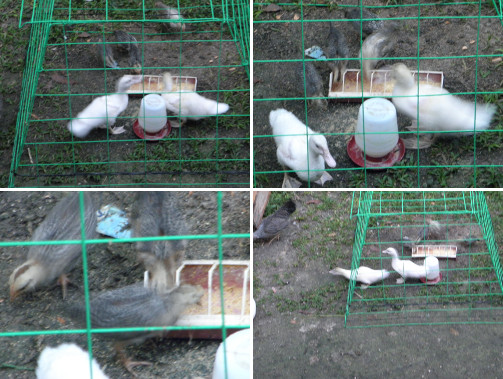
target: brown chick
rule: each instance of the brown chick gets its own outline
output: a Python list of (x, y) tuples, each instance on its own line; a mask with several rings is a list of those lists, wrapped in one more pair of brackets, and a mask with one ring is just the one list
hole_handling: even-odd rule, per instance
[[(199, 302), (204, 293), (202, 286), (183, 285), (168, 293), (160, 294), (139, 284), (135, 284), (118, 289), (104, 292), (93, 298), (90, 303), (91, 328), (116, 328), (139, 327), (168, 326), (174, 325), (177, 320), (187, 307)], [(132, 369), (139, 365), (150, 365), (150, 362), (140, 361), (133, 361), (125, 356), (124, 347), (130, 344), (139, 344), (149, 338), (162, 335), (164, 331), (132, 331), (128, 332), (99, 333), (95, 336), (114, 341), (114, 347), (119, 357), (127, 370), (136, 376)], [(70, 307), (70, 316), (80, 323), (86, 323), (86, 312), (83, 303)]]
[[(15, 269), (9, 279), (11, 301), (22, 293), (33, 291), (38, 288), (49, 284), (58, 278), (63, 290), (63, 298), (66, 298), (66, 285), (68, 281), (65, 274), (72, 270), (81, 260), (82, 244), (73, 244), (69, 245), (34, 245), (29, 248), (27, 259), (23, 264)], [(81, 229), (79, 193), (75, 192), (61, 199), (34, 232), (31, 241), (39, 241), (76, 240), (81, 238)], [(87, 240), (97, 237), (96, 226), (96, 211), (89, 192), (84, 192), (84, 201), (85, 234)]]
[[(179, 210), (177, 195), (173, 192), (145, 191), (137, 194), (131, 217), (134, 237), (178, 236), (188, 234), (188, 228), (183, 216)], [(149, 273), (151, 288), (161, 292), (168, 291), (175, 286), (176, 270), (182, 263), (187, 245), (187, 240), (165, 240), (163, 241), (145, 241), (136, 243), (139, 259), (143, 261), (146, 269)]]

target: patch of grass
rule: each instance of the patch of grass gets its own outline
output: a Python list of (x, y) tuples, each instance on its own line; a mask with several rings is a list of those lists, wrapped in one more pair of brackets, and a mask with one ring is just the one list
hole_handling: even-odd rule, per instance
[(333, 313), (337, 311), (341, 312), (341, 305), (338, 301), (341, 293), (333, 283), (314, 290), (304, 291), (299, 294), (300, 299), (296, 300), (282, 296), (275, 296), (274, 300), (279, 313), (302, 311), (307, 311), (310, 313), (320, 314)]
[[(477, 171), (477, 187), (482, 188), (499, 188), (503, 187), (503, 171), (502, 173), (503, 168), (499, 167), (490, 167), (488, 168), (479, 168)], [(474, 187), (473, 183), (470, 183), (469, 187)]]

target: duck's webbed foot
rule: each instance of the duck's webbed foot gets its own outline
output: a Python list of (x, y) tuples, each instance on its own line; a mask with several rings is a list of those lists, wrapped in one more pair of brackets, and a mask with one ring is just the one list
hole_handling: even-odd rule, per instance
[(285, 171), (284, 175), (284, 179), (283, 181), (282, 188), (299, 188), (302, 184), (302, 183), (294, 178), (290, 177)]
[(323, 186), (325, 182), (333, 180), (332, 176), (325, 171), (322, 175), (315, 183), (320, 185)]

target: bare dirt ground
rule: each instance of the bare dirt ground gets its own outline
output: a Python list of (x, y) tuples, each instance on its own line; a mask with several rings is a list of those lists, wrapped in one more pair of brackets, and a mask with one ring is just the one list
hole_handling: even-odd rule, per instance
[[(8, 279), (14, 268), (24, 262), (27, 249), (19, 247), (4, 247), (0, 255), (0, 275), (3, 279), (2, 290), (0, 294), (0, 331), (61, 330), (81, 328), (68, 317), (66, 306), (82, 300), (84, 292), (82, 270), (77, 267), (71, 272), (70, 278), (77, 286), (69, 286), (66, 300), (62, 299), (60, 287), (55, 285), (21, 297), (11, 303), (8, 293)], [(127, 348), (127, 353), (135, 359), (154, 362), (152, 366), (143, 366), (135, 369), (140, 378), (172, 378), (207, 377), (212, 373), (214, 356), (220, 340), (189, 340), (156, 338), (139, 345), (133, 345)], [(3, 241), (29, 241), (32, 233), (48, 212), (65, 193), (61, 192), (0, 192), (0, 232)], [(137, 260), (134, 246), (130, 243), (116, 243), (92, 246), (88, 252), (90, 294), (117, 288), (143, 280), (143, 267)], [(0, 337), (0, 378), (34, 378), (33, 372), (40, 352), (45, 346), (54, 346), (64, 342), (74, 342), (84, 348), (88, 345), (85, 336), (70, 334), (21, 337)], [(217, 201), (215, 192), (184, 192), (182, 196), (185, 216), (192, 234), (217, 234)], [(249, 192), (224, 193), (222, 222), (224, 233), (249, 233)], [(110, 342), (93, 338), (93, 354), (110, 378), (130, 378), (129, 374), (116, 359)], [(203, 239), (190, 241), (185, 259), (218, 259), (218, 246), (216, 240)], [(93, 194), (93, 200), (100, 205), (113, 204), (129, 213), (134, 196), (133, 192), (104, 192)], [(224, 259), (249, 260), (249, 238), (235, 238), (223, 240)]]
[[(409, 313), (411, 319), (401, 320), (407, 322), (454, 322), (444, 325), (391, 326), (368, 328), (344, 328), (348, 283), (343, 277), (335, 277), (327, 272), (336, 266), (350, 267), (356, 222), (348, 218), (351, 212), (351, 193), (347, 192), (290, 192), (278, 194), (283, 200), (292, 196), (298, 208), (292, 217), (292, 224), (280, 234), (280, 239), (271, 243), (254, 242), (254, 297), (257, 303), (257, 314), (254, 320), (254, 377), (303, 378), (349, 377), (368, 378), (384, 377), (391, 378), (413, 377), (417, 378), (502, 377), (503, 352), (501, 348), (502, 325), (473, 325), (458, 323), (450, 319), (450, 313), (444, 312), (439, 316), (426, 312)], [(497, 243), (501, 245), (501, 195), (493, 193), (486, 193)], [(499, 310), (493, 309), (486, 317), (486, 322), (501, 322), (501, 305)], [(366, 300), (371, 288), (356, 291)], [(392, 241), (396, 236), (389, 234), (380, 237), (380, 241)], [(376, 240), (375, 231), (369, 230), (369, 244)], [(470, 312), (465, 312), (463, 322), (469, 321)], [(348, 325), (366, 325), (352, 322), (351, 317)], [(366, 245), (366, 250), (378, 247)], [(385, 323), (392, 322), (383, 317)], [(495, 289), (501, 296), (501, 289)], [(366, 315), (370, 321), (374, 317)]]
[[(418, 30), (418, 7), (400, 6), (373, 9), (378, 16), (385, 18), (393, 17), (400, 18), (397, 42), (390, 56), (396, 58), (388, 64), (401, 62), (416, 69), (418, 53), (421, 58), (419, 65), (421, 70), (440, 71), (444, 72), (444, 87), (452, 93), (483, 92), (493, 92), (492, 98), (481, 95), (476, 96), (478, 102), (490, 101), (499, 104), (499, 109), (492, 123), (491, 132), (482, 133), (477, 138), (475, 155), (473, 137), (437, 141), (429, 150), (408, 151), (397, 169), (384, 171), (360, 170), (347, 155), (346, 146), (354, 130), (360, 104), (329, 101), (328, 111), (324, 111), (311, 106), (303, 100), (286, 100), (294, 97), (303, 98), (296, 79), (295, 62), (275, 62), (283, 60), (302, 59), (304, 49), (314, 45), (325, 46), (328, 29), (328, 22), (288, 22), (288, 20), (307, 20), (344, 19), (344, 8), (317, 7), (304, 5), (301, 12), (300, 6), (282, 6), (279, 12), (266, 12), (262, 6), (256, 5), (254, 21), (270, 21), (253, 25), (254, 49), (254, 151), (261, 151), (254, 158), (255, 185), (259, 187), (280, 187), (282, 178), (281, 167), (277, 161), (268, 118), (270, 111), (279, 108), (286, 108), (314, 130), (325, 134), (332, 154), (337, 162), (337, 167), (329, 173), (335, 178), (324, 187), (469, 187), (473, 186), (486, 187), (501, 186), (501, 134), (501, 91), (503, 72), (493, 58), (502, 54), (499, 49), (503, 36), (503, 28), (498, 18), (477, 18), (479, 8), (469, 5), (430, 5), (421, 7), (421, 17), (435, 17), (421, 19)], [(357, 58), (360, 46), (360, 36), (346, 21), (334, 21), (335, 25), (345, 36), (350, 49), (350, 57)], [(316, 63), (324, 82), (324, 92), (328, 94), (329, 70), (326, 64)], [(489, 4), (482, 7), (482, 16), (496, 16), (494, 8)], [(411, 120), (399, 116), (399, 130), (403, 132)], [(366, 2), (366, 5), (391, 5), (378, 0)], [(359, 60), (349, 61), (348, 68), (359, 68)], [(342, 1), (338, 5), (356, 5), (355, 1)], [(479, 166), (477, 170), (477, 184), (474, 183), (474, 165)], [(472, 165), (472, 167), (441, 167), (450, 165)], [(478, 53), (482, 56), (477, 59), (469, 57)], [(464, 97), (473, 101), (473, 95)], [(419, 166), (433, 166), (428, 168), (416, 168)]]

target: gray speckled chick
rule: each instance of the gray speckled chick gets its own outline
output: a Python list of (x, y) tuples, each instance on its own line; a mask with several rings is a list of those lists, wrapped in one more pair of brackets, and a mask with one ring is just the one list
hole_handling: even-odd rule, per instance
[[(65, 275), (80, 262), (82, 247), (79, 243), (69, 245), (34, 245), (29, 248), (27, 261), (13, 271), (9, 280), (11, 299), (15, 299), (21, 293), (28, 292), (49, 284), (58, 278), (63, 290), (63, 299), (66, 295), (66, 284), (68, 280)], [(31, 241), (40, 241), (75, 240), (81, 238), (81, 229), (79, 193), (75, 192), (61, 199), (34, 232)], [(87, 239), (96, 238), (96, 211), (89, 192), (84, 192), (84, 201), (85, 233)]]
[[(150, 289), (146, 288), (141, 284), (135, 284), (118, 289), (104, 292), (94, 297), (90, 302), (91, 328), (117, 328), (163, 326), (172, 326), (187, 307), (200, 301), (205, 291), (200, 286), (184, 285), (178, 287), (169, 293), (159, 294)], [(162, 335), (165, 331), (130, 331), (132, 332), (98, 333), (96, 336), (114, 341), (115, 350), (128, 371), (135, 375), (131, 368), (140, 365), (149, 365), (151, 362), (140, 362), (132, 361), (124, 355), (124, 346), (131, 344), (138, 344), (151, 337)], [(76, 304), (69, 309), (70, 316), (80, 323), (86, 323), (86, 314), (84, 304)]]
[(295, 203), (291, 200), (289, 200), (280, 208), (274, 213), (263, 220), (259, 227), (254, 233), (253, 238), (256, 239), (270, 239), (276, 236), (284, 229), (290, 224), (290, 216), (295, 212), (296, 208)]
[(345, 11), (345, 17), (353, 21), (350, 22), (354, 29), (354, 30), (360, 33), (360, 26), (364, 35), (364, 36), (375, 32), (382, 28), (384, 24), (382, 20), (377, 20), (361, 21), (359, 20), (366, 19), (376, 19), (380, 17), (368, 10), (364, 8), (363, 9), (357, 8), (353, 8)]
[[(376, 32), (369, 35), (364, 41), (359, 56), (368, 59), (363, 59), (362, 67), (363, 77), (368, 81), (371, 77), (371, 71), (375, 69), (381, 58), (387, 56), (394, 48), (396, 41), (395, 24), (391, 24), (387, 27), (385, 27)], [(376, 59), (369, 59), (374, 58)]]
[(117, 68), (119, 67), (115, 59), (114, 59), (112, 47), (108, 44), (103, 43), (102, 39), (98, 39), (98, 40), (94, 47), (96, 54), (101, 65), (101, 67), (105, 66), (111, 68)]
[(121, 30), (114, 32), (118, 42), (123, 42), (117, 45), (118, 49), (129, 54), (129, 64), (133, 69), (136, 74), (140, 74), (142, 66), (141, 61), (141, 52), (138, 45), (137, 41), (135, 37)]
[[(329, 24), (330, 26), (329, 34), (327, 40), (327, 46), (324, 50), (326, 57), (330, 59), (337, 58), (349, 58), (349, 49), (347, 45), (346, 40), (343, 34), (330, 22)], [(342, 76), (343, 76), (347, 66), (347, 60), (334, 60), (332, 61), (328, 61), (328, 64), (333, 74), (333, 81), (336, 82), (342, 80)]]
[[(303, 62), (298, 62), (297, 69), (299, 88), (302, 96), (304, 96), (304, 88), (305, 90), (305, 94), (308, 98), (315, 97), (324, 97), (323, 89), (323, 85), (321, 77), (312, 62), (305, 61), (305, 77), (304, 74), (304, 67)], [(317, 106), (323, 109), (327, 108), (327, 99), (311, 99), (312, 103)]]
[[(137, 194), (131, 217), (135, 237), (176, 236), (188, 234), (188, 227), (178, 205), (177, 194), (172, 192), (152, 191), (144, 191)], [(151, 287), (161, 292), (168, 291), (175, 286), (175, 279), (176, 269), (181, 265), (187, 245), (187, 240), (165, 240), (163, 241), (150, 241), (138, 242), (136, 246), (139, 257), (143, 262), (150, 275), (151, 281)]]

